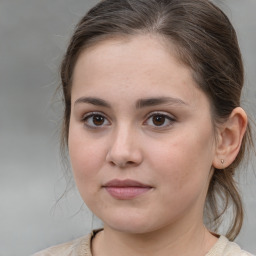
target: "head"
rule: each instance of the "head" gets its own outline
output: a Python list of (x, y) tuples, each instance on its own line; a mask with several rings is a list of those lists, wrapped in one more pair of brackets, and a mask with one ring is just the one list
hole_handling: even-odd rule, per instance
[[(190, 0), (106, 0), (101, 2), (88, 12), (84, 18), (79, 22), (72, 37), (61, 67), (61, 76), (65, 107), (62, 133), (63, 145), (68, 144), (71, 109), (71, 100), (74, 75), (74, 70), (78, 60), (84, 52), (111, 40), (130, 40), (144, 36), (152, 36), (162, 42), (166, 50), (166, 54), (170, 52), (174, 55), (178, 62), (189, 69), (196, 88), (205, 95), (209, 103), (211, 124), (214, 132), (214, 143), (221, 144), (221, 128), (229, 119), (235, 109), (240, 107), (240, 98), (244, 80), (243, 65), (235, 31), (225, 14), (208, 0)], [(234, 220), (230, 225), (227, 235), (231, 240), (235, 238), (239, 232), (242, 224), (243, 216), (242, 203), (233, 178), (234, 174), (243, 158), (250, 134), (249, 125), (236, 151), (230, 159), (221, 164), (221, 158), (213, 164), (207, 192), (207, 198), (205, 206), (205, 214), (214, 232), (219, 226), (222, 214), (227, 210), (230, 203), (233, 207)], [(219, 155), (224, 157), (226, 152), (223, 147), (219, 147)]]

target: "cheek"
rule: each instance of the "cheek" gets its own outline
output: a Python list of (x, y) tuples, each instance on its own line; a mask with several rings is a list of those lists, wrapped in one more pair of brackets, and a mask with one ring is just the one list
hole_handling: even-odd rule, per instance
[(184, 187), (184, 192), (205, 186), (209, 178), (209, 173), (211, 168), (213, 153), (212, 140), (210, 139), (212, 135), (210, 128), (203, 131), (193, 131), (192, 127), (188, 132), (179, 130), (179, 133), (175, 134), (161, 143), (161, 145), (154, 145), (150, 147), (151, 163), (150, 163), (158, 173), (165, 184), (176, 193), (176, 191), (182, 192)]
[(80, 133), (77, 133), (71, 130), (69, 137), (69, 151), (70, 159), (74, 176), (78, 187), (83, 186), (83, 184), (90, 185), (96, 176), (98, 172), (101, 168), (102, 162), (104, 158), (103, 148), (96, 145), (98, 145), (95, 141), (91, 142), (89, 138), (86, 138), (82, 136), (76, 136)]

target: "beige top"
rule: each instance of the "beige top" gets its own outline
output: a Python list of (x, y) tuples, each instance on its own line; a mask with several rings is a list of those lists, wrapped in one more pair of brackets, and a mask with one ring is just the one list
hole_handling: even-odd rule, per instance
[[(63, 244), (51, 247), (35, 254), (32, 256), (92, 256), (91, 249), (91, 242), (93, 238), (99, 230), (94, 230), (91, 234)], [(218, 240), (208, 253), (204, 256), (254, 256), (247, 252), (242, 250), (236, 243), (229, 241), (225, 236), (221, 236)]]

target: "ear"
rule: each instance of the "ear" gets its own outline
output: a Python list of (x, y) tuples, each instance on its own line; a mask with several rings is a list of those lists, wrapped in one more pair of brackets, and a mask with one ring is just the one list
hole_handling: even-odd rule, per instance
[(233, 110), (228, 119), (225, 123), (221, 124), (218, 130), (218, 140), (217, 142), (215, 156), (213, 160), (213, 166), (218, 169), (223, 169), (230, 165), (235, 159), (240, 149), (243, 137), (245, 133), (248, 121), (247, 116), (245, 112), (241, 107), (238, 107)]

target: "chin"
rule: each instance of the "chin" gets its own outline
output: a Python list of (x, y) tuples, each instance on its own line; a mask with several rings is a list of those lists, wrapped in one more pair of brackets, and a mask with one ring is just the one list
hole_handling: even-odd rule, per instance
[(149, 227), (141, 227), (141, 225), (133, 225), (129, 224), (125, 225), (117, 225), (115, 222), (113, 225), (109, 225), (105, 224), (111, 229), (120, 232), (128, 234), (143, 234), (148, 233), (153, 231), (154, 230), (150, 230)]
[(125, 215), (120, 213), (115, 215), (113, 213), (108, 219), (107, 216), (100, 216), (100, 217), (104, 224), (104, 226), (119, 232), (121, 232), (133, 234), (143, 234), (151, 232), (158, 229), (157, 226), (159, 225), (152, 220), (150, 220), (149, 216), (143, 215), (138, 216), (138, 214), (127, 214), (127, 211)]

